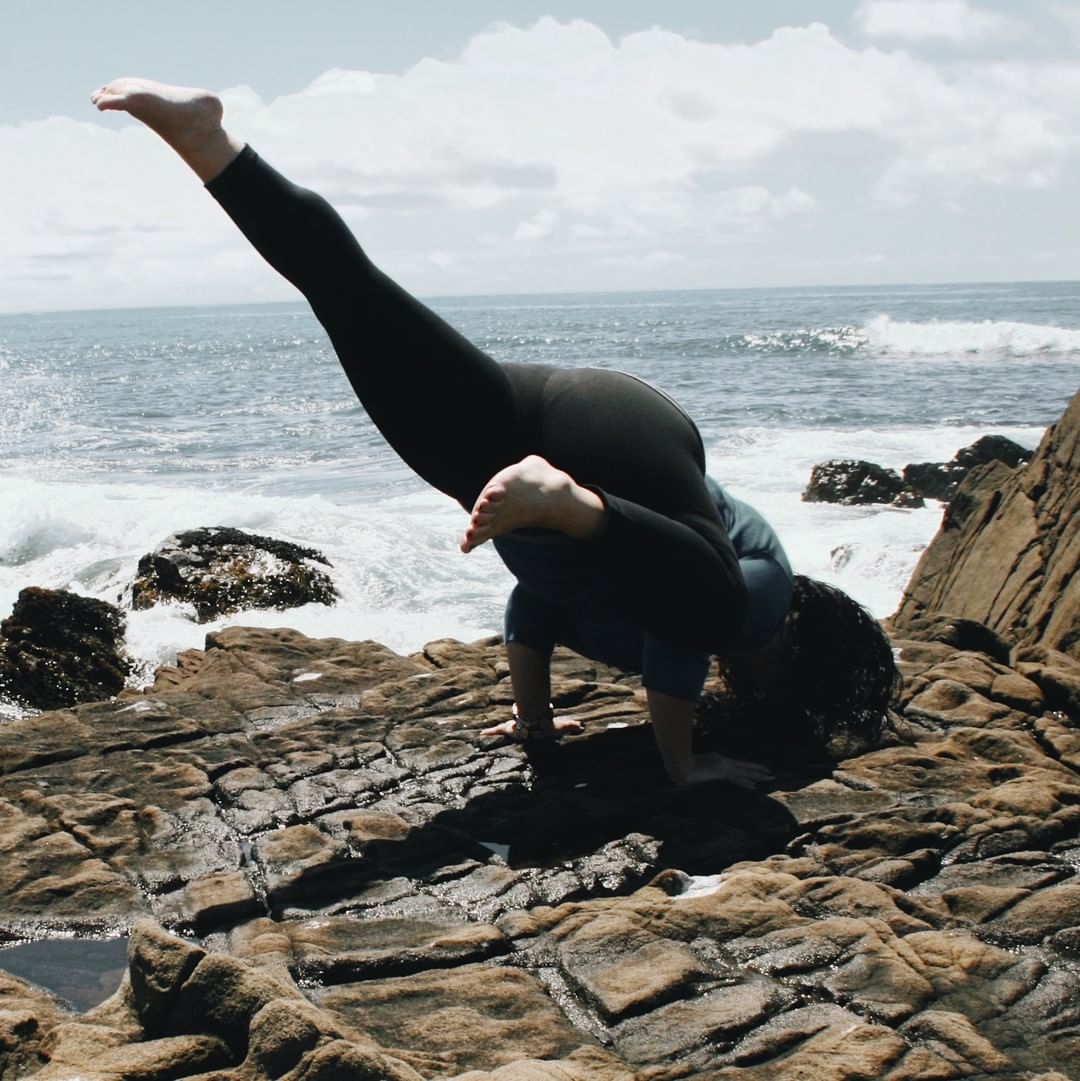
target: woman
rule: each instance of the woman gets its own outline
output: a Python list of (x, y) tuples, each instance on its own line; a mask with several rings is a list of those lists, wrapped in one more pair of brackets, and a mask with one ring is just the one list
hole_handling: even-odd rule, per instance
[(611, 371), (497, 364), (374, 267), (338, 215), (323, 199), (290, 183), (222, 128), (222, 103), (208, 91), (171, 87), (141, 79), (119, 79), (91, 95), (99, 110), (124, 110), (156, 131), (192, 169), (260, 253), (304, 294), (328, 334), (361, 403), (390, 444), (424, 480), (456, 499), (470, 515), (460, 546), (465, 553), (491, 539), (518, 581), (507, 610), (507, 650), (515, 702), (513, 719), (486, 731), (519, 739), (552, 738), (578, 727), (572, 719), (555, 717), (550, 706), (550, 651), (557, 641), (597, 659), (642, 672), (656, 739), (668, 776), (679, 786), (720, 779), (749, 787), (771, 777), (762, 765), (692, 752), (691, 719), (713, 654), (727, 663), (731, 683), (770, 709), (782, 708), (782, 687), (799, 694), (801, 710), (818, 726), (876, 727), (891, 699), (896, 674), (888, 644), (870, 616), (838, 591), (792, 575), (781, 545), (762, 517), (705, 477), (702, 441), (692, 421), (671, 399), (634, 377)]

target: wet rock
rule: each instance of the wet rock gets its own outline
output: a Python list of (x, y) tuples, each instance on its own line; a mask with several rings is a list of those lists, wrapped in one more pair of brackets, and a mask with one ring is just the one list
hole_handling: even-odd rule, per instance
[(827, 502), (845, 505), (886, 504), (901, 507), (921, 507), (924, 501), (895, 471), (864, 460), (837, 459), (814, 465), (808, 485), (801, 496), (805, 502)]
[(948, 502), (955, 494), (957, 489), (970, 470), (977, 466), (993, 461), (998, 461), (1013, 469), (1030, 461), (1032, 455), (1031, 451), (1000, 435), (986, 435), (958, 451), (950, 463), (915, 463), (907, 465), (902, 472), (903, 480), (923, 497)]
[(937, 612), (903, 621), (902, 629), (892, 628), (896, 637), (901, 637), (904, 641), (938, 642), (953, 647), (943, 655), (959, 650), (984, 653), (1002, 664), (1008, 664), (1010, 657), (1010, 647), (1002, 637), (984, 624), (978, 621)]
[(1017, 653), (1016, 671), (1037, 685), (1044, 695), (1049, 708), (1062, 711), (1074, 717), (1080, 717), (1080, 661), (1058, 651), (1036, 646), (1020, 649)]
[[(207, 955), (205, 951), (166, 934), (150, 922), (142, 922), (132, 934), (128, 975), (115, 996), (86, 1015), (71, 1017), (44, 1010), (0, 1010), (0, 1033), (9, 1032), (14, 1043), (11, 1049), (0, 1043), (0, 1077), (36, 1076), (44, 1081), (147, 1079), (166, 1079), (190, 1076), (234, 1076), (257, 1081), (283, 1077), (347, 1077), (365, 1081), (422, 1081), (422, 1076), (376, 1044), (368, 1035), (349, 1027), (307, 1002), (288, 978), (270, 976), (229, 957)], [(0, 992), (7, 1003), (13, 989), (0, 978)]]
[(49, 1060), (44, 1044), (49, 1033), (69, 1019), (70, 1014), (67, 1009), (48, 993), (5, 972), (0, 969), (0, 1080), (10, 1081), (29, 1076), (41, 1068)]
[(1080, 561), (1080, 393), (1076, 395), (1060, 421), (1048, 430), (1033, 459), (1024, 469), (1015, 471), (998, 461), (972, 469), (949, 505), (938, 534), (922, 556), (892, 623), (897, 634), (904, 635), (908, 626), (928, 613), (947, 612), (985, 624), (1013, 646), (1040, 646), (1080, 660), (1080, 591), (1075, 586)]
[(470, 965), (449, 971), (420, 973), (406, 977), (342, 985), (319, 992), (316, 1002), (352, 1025), (365, 1029), (381, 1044), (437, 1057), (438, 1067), (428, 1072), (429, 1077), (454, 1077), (467, 1070), (490, 1071), (522, 1059), (564, 1059), (584, 1046), (600, 1050), (595, 1040), (574, 1026), (535, 976), (517, 969)]
[(124, 652), (124, 616), (120, 610), (105, 602), (64, 591), (28, 587), (21, 591), (10, 616), (0, 624), (0, 693), (35, 709), (57, 709), (83, 702), (93, 702), (116, 695), (123, 687), (131, 666)]
[[(0, 979), (0, 1040), (41, 1076), (271, 1078), (678, 1081), (806, 1076), (814, 1079), (1069, 1076), (1080, 1066), (1078, 875), (1080, 824), (1080, 728), (1058, 705), (1080, 661), (1042, 646), (1025, 648), (1013, 667), (997, 633), (967, 617), (928, 618), (898, 643), (908, 689), (883, 746), (835, 760), (790, 754), (760, 717), (751, 729), (718, 711), (703, 721), (700, 744), (771, 761), (779, 777), (769, 792), (672, 788), (659, 767), (638, 681), (559, 651), (552, 697), (586, 721), (584, 734), (539, 749), (481, 737), (482, 727), (506, 715), (511, 695), (500, 644), (439, 642), (408, 658), (380, 646), (238, 627), (217, 633), (144, 692), (0, 726), (0, 936), (134, 929), (125, 983), (111, 1000), (84, 1016), (51, 1012)], [(139, 919), (149, 913), (175, 930), (205, 935), (197, 946)]]
[(288, 609), (310, 603), (333, 604), (337, 594), (329, 575), (314, 564), (329, 566), (327, 559), (314, 549), (228, 527), (210, 527), (181, 532), (168, 537), (154, 551), (140, 558), (131, 594), (133, 608), (144, 609), (165, 601), (179, 601), (192, 604), (200, 623), (245, 609), (258, 608)]

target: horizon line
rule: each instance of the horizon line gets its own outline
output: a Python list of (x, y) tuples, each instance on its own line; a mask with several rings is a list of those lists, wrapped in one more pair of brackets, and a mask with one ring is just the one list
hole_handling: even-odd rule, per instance
[[(1080, 284), (1080, 278), (1005, 278), (861, 283), (830, 283), (787, 285), (687, 286), (656, 288), (619, 288), (579, 290), (557, 290), (457, 293), (419, 293), (416, 298), (425, 303), (443, 300), (488, 299), (636, 295), (679, 293), (777, 292), (815, 290), (878, 290), (924, 288), (941, 288), (951, 286), (1060, 285)], [(189, 302), (125, 305), (107, 305), (90, 308), (45, 308), (0, 310), (0, 318), (23, 316), (133, 311), (176, 310), (191, 308), (257, 307), (287, 304), (307, 304), (305, 298), (299, 294), (293, 299), (277, 299)]]

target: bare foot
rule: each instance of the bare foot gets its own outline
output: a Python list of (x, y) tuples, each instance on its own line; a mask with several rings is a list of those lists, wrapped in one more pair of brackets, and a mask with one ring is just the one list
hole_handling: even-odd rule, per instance
[(244, 144), (229, 137), (222, 127), (223, 107), (219, 98), (210, 91), (194, 88), (172, 86), (141, 78), (119, 78), (104, 85), (91, 95), (91, 101), (100, 111), (125, 111), (160, 135), (205, 182), (213, 179), (235, 158)]
[[(566, 734), (571, 733), (575, 734), (584, 731), (584, 726), (580, 721), (572, 717), (555, 717), (552, 721), (550, 733), (545, 733), (546, 737), (556, 741)], [(516, 718), (512, 718), (497, 725), (485, 729), (481, 732), (481, 736), (506, 736), (518, 742), (525, 742), (525, 734), (519, 727)]]
[(595, 492), (580, 485), (568, 474), (537, 455), (531, 455), (493, 475), (472, 508), (469, 524), (460, 543), (461, 550), (467, 553), (494, 537), (518, 528), (541, 527), (553, 529), (580, 540), (595, 535), (603, 528), (605, 510), (603, 502)]

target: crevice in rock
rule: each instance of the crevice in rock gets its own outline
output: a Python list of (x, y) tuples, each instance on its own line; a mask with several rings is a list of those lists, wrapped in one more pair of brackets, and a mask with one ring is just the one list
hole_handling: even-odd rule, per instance
[(610, 1046), (614, 1042), (611, 1032), (601, 1020), (597, 1012), (573, 988), (563, 972), (556, 965), (543, 965), (535, 968), (522, 966), (527, 971), (531, 971), (543, 984), (550, 998), (560, 1009), (574, 1027), (590, 1036), (601, 1044)]

